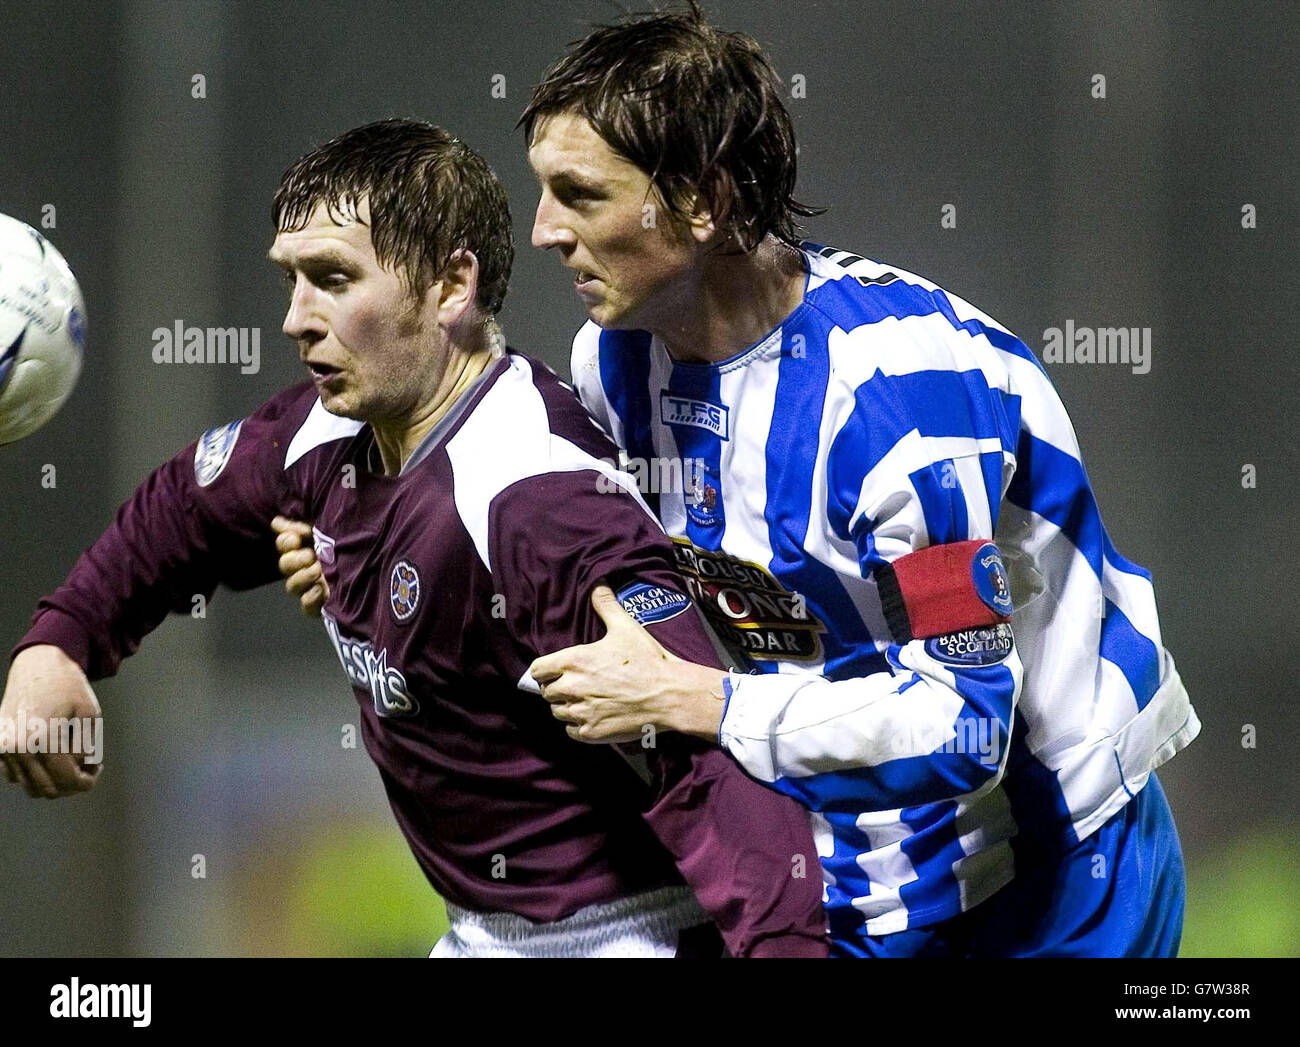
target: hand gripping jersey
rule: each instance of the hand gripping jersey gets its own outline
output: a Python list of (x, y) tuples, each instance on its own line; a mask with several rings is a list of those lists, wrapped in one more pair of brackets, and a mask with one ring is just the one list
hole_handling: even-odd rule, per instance
[(825, 954), (825, 918), (815, 877), (792, 877), (793, 855), (815, 853), (803, 810), (752, 781), (714, 747), (665, 733), (644, 753), (648, 782), (613, 748), (573, 742), (539, 696), (519, 690), (530, 662), (540, 654), (597, 639), (604, 631), (587, 598), (604, 578), (667, 647), (695, 661), (714, 658), (710, 641), (673, 568), (671, 545), (626, 476), (606, 463), (617, 454), (566, 386), (541, 365), (513, 352), (496, 361), (420, 445), (398, 476), (383, 476), (370, 427), (325, 413), (310, 383), (285, 390), (244, 421), (212, 431), (149, 477), (56, 593), (43, 600), (22, 646), (44, 641), (64, 648), (94, 679), (110, 674), (166, 614), (222, 583), (241, 589), (279, 579), (271, 518), (278, 513), (313, 521), (315, 550), (330, 588), (323, 615), (325, 628), (359, 704), (363, 742), (378, 767), (397, 822), (430, 881), (450, 903), (475, 912), (510, 912), (541, 923), (686, 880), (734, 954)]
[[(812, 809), (833, 934), (889, 934), (942, 921), (983, 901), (1014, 877), (1011, 837), (1025, 833), (1050, 851), (1090, 835), (1144, 786), (1150, 773), (1195, 737), (1200, 725), (1161, 638), (1150, 575), (1119, 555), (1104, 529), (1067, 413), (1032, 351), (993, 320), (922, 278), (839, 250), (805, 243), (806, 289), (802, 304), (757, 345), (716, 365), (677, 363), (645, 332), (605, 332), (589, 322), (575, 338), (572, 369), (579, 396), (635, 463), (680, 459), (681, 493), (660, 493), (657, 507), (693, 596), (745, 675), (734, 673), (719, 742), (753, 776)], [(934, 639), (891, 636), (876, 581), (882, 567), (925, 547), (976, 539), (997, 542), (1015, 608), (1010, 632), (975, 630)]]

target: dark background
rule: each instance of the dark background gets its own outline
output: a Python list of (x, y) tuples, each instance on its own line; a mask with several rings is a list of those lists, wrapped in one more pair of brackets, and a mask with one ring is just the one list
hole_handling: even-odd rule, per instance
[[(1041, 353), (1047, 327), (1151, 327), (1151, 372), (1118, 365), (1049, 365), (1074, 422), (1108, 530), (1122, 553), (1153, 571), (1164, 634), (1204, 725), (1200, 738), (1161, 772), (1190, 866), (1186, 954), (1300, 954), (1295, 593), (1296, 426), (1297, 204), (1300, 7), (1291, 3), (805, 3), (717, 0), (706, 6), (715, 23), (754, 34), (768, 49), (787, 85), (804, 76), (807, 97), (789, 99), (800, 143), (800, 198), (831, 209), (806, 225), (811, 237), (924, 274), (997, 318)], [(351, 126), (392, 115), (442, 122), (488, 158), (512, 195), (518, 255), (502, 321), (510, 341), (567, 374), (569, 340), (585, 316), (557, 262), (528, 247), (536, 191), (514, 123), (533, 83), (567, 43), (620, 10), (604, 3), (198, 3), (139, 0), (114, 4), (0, 0), (0, 211), (40, 228), (43, 205), (55, 204), (56, 226), (44, 230), (76, 270), (87, 299), (91, 335), (85, 372), (68, 406), (38, 435), (0, 450), (0, 645), (19, 639), (38, 596), (52, 589), (148, 471), (209, 427), (242, 416), (304, 373), (280, 329), (285, 293), (264, 255), (271, 241), (270, 200), (283, 168), (305, 151)], [(91, 795), (50, 803), (0, 788), (0, 955), (420, 953), (436, 938), (439, 907), (405, 850), (366, 755), (339, 742), (356, 708), (322, 630), (276, 589), (217, 596), (204, 619), (172, 618), (99, 694), (108, 717), (105, 778)], [(151, 331), (175, 323), (261, 328), (262, 370), (153, 364)], [(957, 228), (940, 228), (941, 207), (956, 204)], [(1242, 229), (1242, 208), (1255, 205), (1258, 228)], [(1257, 487), (1242, 488), (1243, 465), (1256, 466)], [(193, 75), (206, 77), (206, 98), (192, 98)], [(1096, 73), (1106, 76), (1106, 98), (1091, 95)], [(506, 98), (492, 97), (494, 75), (505, 76)], [(1244, 725), (1255, 726), (1256, 747), (1242, 747)], [(58, 486), (40, 485), (50, 463)]]

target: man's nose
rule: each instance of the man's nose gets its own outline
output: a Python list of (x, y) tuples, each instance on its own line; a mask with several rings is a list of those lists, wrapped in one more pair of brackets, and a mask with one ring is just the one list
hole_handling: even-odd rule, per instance
[(559, 206), (548, 190), (544, 190), (537, 209), (532, 233), (531, 242), (534, 247), (544, 249), (560, 246), (573, 246), (576, 242), (576, 236), (561, 219)]
[(294, 287), (291, 299), (282, 327), (284, 334), (295, 341), (300, 341), (309, 337), (311, 332), (319, 329), (319, 322), (313, 319), (310, 307), (311, 292), (305, 281), (299, 280)]

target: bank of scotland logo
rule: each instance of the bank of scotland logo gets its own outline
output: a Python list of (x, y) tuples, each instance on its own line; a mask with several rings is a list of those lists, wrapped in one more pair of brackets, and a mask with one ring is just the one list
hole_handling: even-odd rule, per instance
[(420, 592), (420, 583), (418, 574), (412, 565), (403, 560), (398, 562), (393, 569), (390, 582), (390, 600), (393, 612), (399, 623), (408, 620), (414, 613), (418, 604)]
[(644, 626), (668, 620), (685, 611), (690, 605), (688, 598), (682, 594), (666, 587), (644, 583), (635, 583), (617, 592), (617, 597), (626, 612), (640, 624)]

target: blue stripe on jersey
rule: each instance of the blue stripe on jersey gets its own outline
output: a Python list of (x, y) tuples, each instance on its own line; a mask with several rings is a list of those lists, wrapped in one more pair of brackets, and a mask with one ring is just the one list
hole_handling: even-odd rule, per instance
[(1036, 758), (1029, 748), (1028, 737), (1031, 725), (1027, 721), (1023, 708), (1018, 705), (1014, 710), (1010, 736), (1010, 750), (1005, 773), (1000, 786), (1007, 798), (1014, 821), (1019, 828), (1018, 839), (1030, 846), (1039, 845), (1050, 847), (1055, 840), (1062, 837), (1072, 843), (1079, 842), (1073, 830), (1070, 809), (1056, 773)]
[(1103, 526), (1104, 552), (1106, 561), (1113, 567), (1125, 573), (1136, 575), (1152, 582), (1152, 577), (1149, 571), (1141, 566), (1130, 561), (1123, 557), (1113, 545)]
[[(804, 596), (808, 610), (828, 627), (822, 634), (824, 664), (822, 675), (833, 676), (851, 667), (862, 671), (861, 658), (876, 656), (875, 642), (835, 571), (804, 551), (812, 504), (813, 472), (806, 463), (816, 460), (819, 438), (818, 420), (822, 417), (831, 364), (826, 347), (827, 328), (818, 319), (818, 329), (807, 333), (805, 351), (796, 357), (783, 341), (772, 415), (766, 443), (766, 498), (764, 514), (772, 556), (768, 569), (785, 589)], [(758, 667), (773, 672), (780, 667), (772, 661)]]
[(638, 457), (649, 463), (654, 456), (651, 434), (652, 406), (649, 385), (651, 334), (640, 331), (602, 331), (599, 336), (598, 358), (601, 380), (610, 408), (619, 417), (624, 429), (623, 449), (632, 457)]
[(1051, 384), (1045, 368), (1039, 359), (1025, 343), (1011, 334), (975, 321), (970, 321), (966, 326), (966, 330), (971, 330), (971, 324), (985, 335), (990, 344), (995, 348), (1031, 362), (1043, 376)]
[[(1012, 673), (1002, 664), (964, 668), (954, 675), (955, 687), (965, 700), (955, 722), (955, 736), (927, 755), (897, 758), (880, 764), (806, 776), (778, 778), (771, 786), (816, 811), (877, 811), (895, 808), (904, 797), (912, 807), (933, 803), (981, 788), (997, 771), (999, 763), (978, 750), (983, 741), (1000, 756), (1006, 749), (1014, 688)], [(973, 748), (973, 752), (957, 751)]]
[[(899, 887), (899, 894), (908, 912), (910, 926), (914, 920), (923, 921), (934, 913), (949, 913), (960, 909), (960, 889), (952, 866), (965, 855), (958, 838), (955, 802), (946, 801), (902, 809), (899, 820), (911, 831), (899, 844), (918, 878)], [(822, 859), (823, 866), (836, 882), (827, 886), (827, 908), (833, 938), (840, 939), (852, 934), (864, 922), (861, 913), (850, 907), (851, 899), (871, 897), (871, 882), (858, 861), (859, 855), (872, 852), (883, 845), (859, 829), (853, 812), (829, 812), (824, 816), (834, 831), (834, 853)]]
[(920, 503), (931, 545), (946, 544), (967, 540), (969, 527), (966, 500), (952, 459), (941, 459), (908, 475)]
[[(1100, 580), (1103, 559), (1117, 569), (1150, 580), (1148, 571), (1122, 557), (1114, 547), (1102, 523), (1098, 507), (1082, 463), (1068, 453), (1026, 432), (1022, 433), (1017, 452), (1017, 467), (1006, 498), (1020, 507), (1031, 511), (1056, 524), (1083, 556)], [(1148, 645), (1144, 656), (1150, 660), (1142, 675), (1159, 670), (1154, 643), (1142, 637)], [(1136, 635), (1141, 636), (1125, 617), (1125, 622)], [(1141, 694), (1141, 688), (1134, 686), (1134, 694)], [(1152, 691), (1141, 702), (1149, 701)]]
[[(1007, 451), (1014, 451), (1019, 431), (1019, 424), (1013, 426), (1011, 416), (1018, 424), (1020, 398), (989, 387), (982, 370), (974, 369), (963, 372), (932, 370), (892, 376), (876, 375), (866, 384), (881, 382), (890, 385), (890, 402), (907, 406), (912, 425), (897, 433), (898, 437), (915, 426), (923, 436), (943, 437), (998, 438)], [(1009, 410), (1007, 400), (1014, 401)]]
[(1017, 449), (1017, 469), (1007, 493), (1009, 501), (1054, 523), (1086, 559), (1100, 580), (1102, 570), (1104, 532), (1097, 507), (1081, 461), (1024, 430)]
[[(946, 293), (939, 288), (931, 291), (902, 279), (886, 284), (861, 285), (855, 278), (848, 277), (838, 280), (829, 280), (808, 294), (807, 298), (832, 317), (846, 330), (889, 317), (902, 318), (940, 314), (956, 329), (964, 331), (972, 336), (982, 335), (997, 349), (1028, 361), (1046, 378), (1046, 369), (1037, 356), (1025, 343), (1010, 333), (988, 325), (977, 319), (959, 320)], [(816, 253), (821, 253), (823, 246), (807, 241), (805, 246)], [(863, 308), (863, 299), (872, 296), (874, 304), (871, 308)]]
[(824, 816), (832, 831), (833, 854), (819, 858), (822, 868), (837, 882), (825, 884), (828, 922), (831, 936), (836, 939), (853, 936), (866, 922), (862, 913), (852, 907), (852, 899), (871, 894), (871, 885), (857, 860), (860, 854), (869, 853), (873, 847), (871, 840), (857, 825), (858, 812), (828, 812)]
[[(670, 423), (680, 458), (704, 462), (705, 473), (697, 477), (699, 482), (713, 487), (716, 492), (716, 504), (708, 510), (714, 522), (701, 522), (691, 510), (691, 491), (685, 492), (687, 538), (700, 549), (715, 551), (720, 548), (726, 524), (725, 501), (721, 471), (721, 438), (711, 431), (694, 425)], [(718, 369), (705, 365), (673, 364), (667, 389), (671, 395), (702, 401), (721, 407), (721, 376)], [(687, 480), (687, 471), (683, 463), (683, 478)]]
[(993, 533), (996, 534), (998, 524), (1002, 493), (1002, 474), (1004, 462), (1001, 452), (985, 452), (980, 455), (985, 491), (989, 506)]
[[(853, 412), (833, 440), (828, 454), (828, 519), (835, 533), (845, 541), (857, 539), (847, 527), (860, 497), (862, 480), (904, 436), (915, 428), (922, 436), (998, 439), (1007, 452), (1016, 452), (1021, 398), (988, 387), (980, 370), (965, 372), (929, 371), (897, 376), (875, 375), (856, 389)], [(1001, 484), (1001, 457), (997, 457), (996, 481), (989, 490), (990, 503), (999, 496)], [(915, 413), (907, 407), (909, 398), (926, 403), (928, 409)], [(858, 531), (870, 531), (873, 521), (859, 521)]]
[[(863, 285), (851, 277), (839, 280), (827, 281), (807, 296), (848, 331), (863, 324), (877, 323), (886, 318), (902, 319), (940, 314), (955, 328), (973, 336), (984, 335), (993, 347), (1032, 362), (1039, 371), (1046, 375), (1046, 370), (1033, 352), (1015, 336), (973, 318), (965, 321), (959, 319), (946, 293), (940, 289), (929, 290), (900, 278), (888, 284)], [(834, 302), (823, 302), (821, 298), (833, 298)]]
[(909, 927), (926, 922), (932, 915), (960, 910), (961, 891), (952, 866), (966, 855), (958, 839), (955, 802), (946, 802), (906, 808), (900, 812), (900, 821), (911, 829), (913, 833), (901, 842), (900, 847), (911, 863), (917, 875), (916, 880), (902, 885), (899, 890), (900, 898), (907, 909)]
[(840, 434), (852, 427), (865, 429), (865, 457), (857, 465), (860, 477), (871, 471), (902, 437), (914, 429), (922, 436), (976, 439), (998, 439), (1006, 451), (1015, 452), (1019, 433), (1020, 397), (989, 387), (982, 371), (974, 369), (963, 372), (929, 370), (897, 375), (875, 374), (855, 390), (855, 410)]
[(1101, 628), (1100, 655), (1119, 667), (1132, 688), (1140, 712), (1147, 706), (1159, 686), (1159, 657), (1154, 643), (1137, 629), (1118, 606), (1108, 599), (1105, 602), (1105, 618)]

